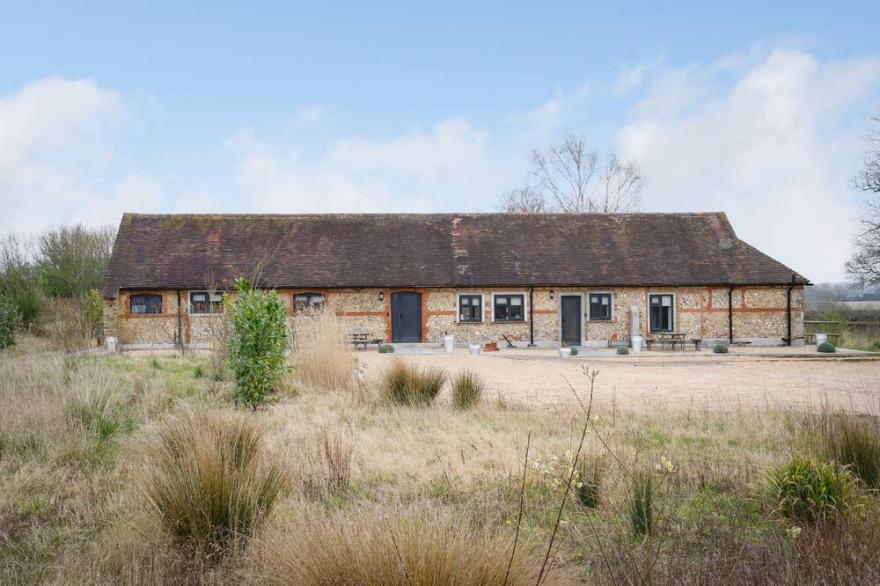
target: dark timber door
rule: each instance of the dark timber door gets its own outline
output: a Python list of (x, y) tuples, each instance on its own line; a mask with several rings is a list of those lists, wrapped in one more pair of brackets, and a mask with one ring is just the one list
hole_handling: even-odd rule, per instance
[(421, 342), (421, 294), (409, 292), (392, 293), (392, 342)]
[(563, 345), (580, 345), (581, 341), (581, 296), (565, 295), (561, 297), (561, 327), (562, 341)]

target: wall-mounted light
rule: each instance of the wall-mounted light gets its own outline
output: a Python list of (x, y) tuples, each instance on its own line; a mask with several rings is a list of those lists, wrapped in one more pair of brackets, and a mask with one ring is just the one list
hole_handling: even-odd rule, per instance
[(378, 297), (379, 301), (384, 301), (384, 293), (385, 292), (381, 291), (378, 293)]
[(549, 295), (551, 300), (555, 299), (555, 294), (554, 290), (550, 290)]

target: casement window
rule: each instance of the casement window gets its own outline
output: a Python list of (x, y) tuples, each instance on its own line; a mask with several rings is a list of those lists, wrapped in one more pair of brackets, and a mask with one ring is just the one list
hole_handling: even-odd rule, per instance
[(463, 294), (458, 297), (458, 312), (459, 322), (467, 323), (470, 322), (482, 322), (482, 295)]
[(307, 292), (302, 293), (298, 293), (293, 296), (293, 306), (294, 312), (302, 311), (307, 309), (318, 310), (322, 309), (324, 305), (325, 299), (323, 293)]
[(611, 294), (605, 293), (591, 293), (589, 296), (589, 320), (594, 321), (612, 320), (612, 313)]
[(525, 308), (524, 295), (499, 294), (493, 296), (493, 319), (497, 322), (525, 321)]
[(162, 314), (162, 296), (158, 294), (139, 294), (130, 296), (130, 314)]
[(190, 314), (203, 314), (222, 313), (223, 309), (221, 293), (203, 291), (201, 292), (190, 292), (189, 296), (190, 300)]
[(670, 332), (674, 330), (674, 299), (672, 294), (653, 294), (649, 296), (649, 309), (650, 331), (655, 332)]

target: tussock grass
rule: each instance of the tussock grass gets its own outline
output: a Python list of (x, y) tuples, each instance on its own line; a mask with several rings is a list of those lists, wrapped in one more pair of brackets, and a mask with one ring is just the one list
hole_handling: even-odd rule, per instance
[(628, 502), (628, 517), (633, 534), (639, 537), (644, 537), (653, 532), (655, 524), (655, 480), (650, 470), (645, 468), (639, 468), (634, 472), (630, 481), (630, 494)]
[[(414, 586), (448, 584), (466, 586), (534, 584), (540, 564), (529, 544), (520, 542), (508, 573), (508, 562), (511, 556), (512, 536), (490, 529), (471, 526), (466, 518), (458, 518), (430, 506), (401, 509), (395, 508), (362, 508), (349, 513), (324, 516), (314, 512), (276, 527), (262, 535), (259, 541), (258, 561), (253, 570), (253, 581), (269, 585), (309, 584), (410, 585)], [(559, 584), (558, 572), (542, 583)]]
[(485, 390), (486, 386), (477, 373), (469, 371), (465, 371), (457, 375), (452, 381), (452, 403), (454, 408), (462, 410), (471, 408), (480, 404)]
[(790, 462), (773, 467), (767, 472), (765, 490), (767, 499), (774, 513), (798, 522), (811, 523), (821, 520), (832, 514), (845, 513), (854, 505), (855, 493), (852, 478), (848, 471), (831, 463), (824, 463), (801, 457), (795, 457)]
[(575, 490), (578, 500), (583, 507), (588, 508), (595, 508), (599, 505), (601, 492), (602, 477), (604, 472), (605, 464), (601, 457), (587, 455), (579, 461), (578, 466)]
[(428, 367), (422, 368), (407, 364), (400, 360), (394, 360), (382, 376), (380, 382), (380, 394), (391, 403), (406, 406), (426, 406), (431, 404), (440, 392), (447, 377), (446, 372), (439, 368)]
[(181, 544), (203, 556), (211, 558), (222, 557), (236, 541), (249, 536), (256, 525), (268, 515), (278, 500), (284, 495), (287, 484), (285, 468), (265, 457), (263, 442), (264, 431), (250, 420), (240, 416), (193, 410), (174, 417), (155, 429), (155, 442), (149, 451), (148, 463), (141, 481), (141, 489), (152, 513), (167, 532)]
[(828, 458), (845, 466), (870, 489), (880, 489), (880, 431), (876, 418), (861, 417), (845, 412), (825, 414), (822, 420), (822, 437), (825, 454)]
[(352, 389), (354, 385), (354, 364), (353, 355), (348, 346), (346, 328), (342, 321), (330, 311), (306, 309), (300, 312), (294, 320), (296, 349), (294, 355), (295, 372), (298, 379), (307, 386), (324, 390)]

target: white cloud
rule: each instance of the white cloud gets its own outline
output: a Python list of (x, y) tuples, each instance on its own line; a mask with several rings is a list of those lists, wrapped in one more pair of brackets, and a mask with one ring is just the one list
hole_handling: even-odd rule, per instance
[(450, 119), (436, 123), (429, 132), (415, 130), (387, 140), (377, 140), (360, 137), (349, 137), (338, 140), (317, 156), (305, 157), (295, 144), (273, 145), (260, 140), (250, 131), (238, 133), (226, 141), (236, 158), (236, 188), (247, 203), (259, 211), (299, 212), (414, 211), (473, 209), (486, 203), (486, 195), (495, 196), (503, 186), (505, 173), (493, 160), (488, 143), (488, 134), (459, 119)]
[(557, 87), (550, 99), (530, 110), (512, 116), (506, 121), (521, 133), (520, 139), (533, 145), (543, 144), (550, 140), (563, 129), (572, 130), (568, 126), (569, 122), (568, 117), (579, 108), (590, 94), (590, 86), (586, 83), (570, 91), (563, 91)]
[(662, 65), (664, 61), (663, 55), (652, 61), (641, 63), (631, 67), (624, 67), (619, 72), (612, 87), (614, 95), (623, 96), (627, 94), (641, 86), (648, 76)]
[(120, 177), (118, 156), (114, 144), (117, 126), (123, 115), (122, 97), (119, 93), (99, 86), (91, 80), (69, 80), (57, 77), (50, 77), (30, 83), (18, 91), (0, 98), (0, 201), (3, 211), (0, 215), (0, 231), (36, 231), (50, 224), (74, 221), (93, 223), (117, 222), (122, 209), (153, 208), (158, 202), (157, 191), (141, 178), (124, 174)]
[(652, 82), (646, 98), (633, 109), (633, 119), (619, 132), (622, 154), (639, 160), (648, 182), (643, 200), (656, 210), (683, 211), (726, 210), (740, 237), (817, 281), (841, 279), (858, 209), (849, 182), (861, 159), (860, 133), (842, 123), (880, 82), (880, 59), (822, 62), (801, 51), (774, 51), (746, 69), (733, 83), (725, 86), (718, 66), (694, 66), (665, 72)]
[(294, 123), (295, 127), (303, 127), (314, 126), (326, 121), (332, 116), (332, 110), (326, 106), (318, 104), (308, 105), (303, 107), (297, 112)]

